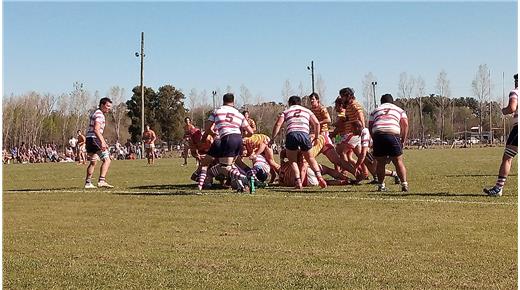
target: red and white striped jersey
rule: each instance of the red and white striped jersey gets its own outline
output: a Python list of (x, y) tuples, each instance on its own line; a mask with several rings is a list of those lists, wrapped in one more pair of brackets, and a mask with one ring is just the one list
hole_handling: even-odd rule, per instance
[(400, 123), (401, 119), (408, 119), (405, 111), (399, 107), (391, 103), (384, 103), (376, 108), (370, 115), (369, 120), (369, 126), (372, 126), (372, 133), (380, 132), (381, 133), (396, 134), (396, 135), (400, 134)]
[(227, 105), (223, 105), (215, 110), (209, 117), (208, 120), (214, 123), (220, 137), (223, 137), (230, 134), (241, 134), (241, 128), (247, 127), (248, 123), (244, 116), (235, 108)]
[(298, 105), (292, 105), (280, 114), (284, 116), (284, 120), (286, 124), (286, 133), (295, 132), (304, 132), (308, 134), (310, 132), (309, 123), (312, 114), (314, 115), (310, 110), (302, 106)]
[(105, 117), (103, 113), (100, 109), (98, 109), (91, 113), (91, 114), (89, 118), (89, 126), (86, 135), (86, 137), (95, 138), (97, 138), (94, 132), (94, 128), (96, 123), (100, 123), (100, 133), (103, 134), (105, 126)]
[(265, 172), (268, 173), (270, 172), (270, 166), (266, 160), (265, 157), (259, 154), (260, 155), (256, 155), (256, 157), (254, 161), (253, 167), (260, 168)]
[[(511, 91), (509, 95), (509, 99), (517, 99), (518, 101), (518, 89), (515, 89)], [(514, 124), (517, 124), (518, 122), (518, 105), (517, 108), (514, 112)]]
[(361, 143), (361, 147), (370, 147), (371, 145), (371, 138), (370, 133), (368, 128), (364, 128), (361, 133), (360, 135), (361, 139), (360, 141)]

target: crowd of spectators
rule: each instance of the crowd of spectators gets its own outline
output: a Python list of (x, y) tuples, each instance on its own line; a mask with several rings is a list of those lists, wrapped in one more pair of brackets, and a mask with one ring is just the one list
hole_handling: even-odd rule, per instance
[[(34, 163), (61, 162), (80, 162), (78, 152), (81, 149), (77, 147), (77, 140), (73, 136), (69, 141), (67, 146), (59, 146), (55, 143), (51, 143), (40, 145), (28, 145), (24, 142), (17, 146), (7, 148), (3, 147), (2, 155), (3, 163), (8, 164), (21, 163), (19, 164)], [(128, 140), (125, 144), (121, 144), (117, 141), (109, 146), (109, 150), (111, 154), (111, 158), (115, 160), (136, 159), (143, 159), (141, 142), (133, 143)], [(160, 158), (165, 154), (166, 148), (163, 146), (155, 150), (156, 158)]]

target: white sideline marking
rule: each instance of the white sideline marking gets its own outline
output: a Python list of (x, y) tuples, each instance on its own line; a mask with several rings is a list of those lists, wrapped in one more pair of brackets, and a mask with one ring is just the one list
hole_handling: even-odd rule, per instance
[[(439, 203), (471, 204), (480, 205), (518, 205), (517, 203), (509, 202), (490, 202), (472, 201), (454, 200), (432, 199), (414, 199), (396, 198), (390, 197), (386, 198), (382, 197), (354, 197), (310, 195), (288, 195), (278, 196), (274, 195), (252, 194), (242, 193), (244, 194), (235, 194), (236, 196), (245, 197), (257, 197), (284, 198), (323, 199), (353, 200), (368, 201), (414, 202)], [(173, 191), (125, 191), (105, 189), (89, 190), (77, 189), (79, 190), (29, 190), (25, 191), (7, 190), (3, 192), (16, 193), (82, 193), (97, 192), (95, 193), (103, 192), (115, 194), (133, 194), (137, 195), (141, 194), (146, 195), (146, 194), (167, 195)], [(221, 193), (209, 193), (206, 190), (202, 196), (234, 195), (233, 194)], [(180, 190), (176, 192), (187, 192), (186, 196), (190, 195), (192, 192), (195, 197), (195, 190)]]

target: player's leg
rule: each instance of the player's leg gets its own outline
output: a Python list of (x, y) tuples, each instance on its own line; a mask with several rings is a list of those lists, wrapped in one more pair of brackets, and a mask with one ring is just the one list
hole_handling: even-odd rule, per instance
[(97, 155), (93, 153), (89, 153), (88, 156), (88, 157), (90, 161), (87, 167), (85, 182), (85, 188), (89, 189), (90, 188), (95, 188), (97, 187), (92, 184), (92, 177), (94, 172), (97, 159)]
[(266, 160), (271, 167), (277, 171), (280, 169), (280, 165), (276, 162), (274, 158), (274, 154), (272, 148), (266, 147), (263, 153), (263, 154)]
[(331, 163), (335, 165), (340, 167), (343, 170), (345, 170), (349, 172), (354, 175), (355, 173), (355, 168), (350, 164), (341, 158), (336, 151), (331, 149), (329, 149), (324, 152), (323, 153)]
[(298, 150), (292, 150), (286, 149), (286, 152), (289, 165), (290, 164), (293, 175), (295, 178), (295, 188), (300, 189), (304, 188), (303, 187), (302, 180), (300, 176), (300, 173), (299, 168), (297, 162), (298, 154)]
[(108, 172), (111, 162), (110, 155), (108, 150), (104, 150), (106, 151), (101, 151), (97, 153), (102, 162), (100, 170), (100, 175), (98, 181), (98, 187), (103, 187), (112, 188), (113, 186), (107, 183), (106, 180), (106, 176)]
[(495, 186), (489, 189), (484, 189), (484, 192), (491, 196), (501, 196), (507, 178), (509, 174), (513, 158), (516, 156), (518, 150), (516, 146), (510, 145), (506, 145), (499, 170), (499, 172)]
[[(398, 176), (401, 181), (401, 185), (402, 191), (408, 191), (407, 174), (406, 168), (404, 164), (403, 157), (402, 155), (394, 157), (391, 157), (392, 162), (394, 165), (396, 169), (397, 173)], [(385, 174), (386, 176), (386, 171)]]

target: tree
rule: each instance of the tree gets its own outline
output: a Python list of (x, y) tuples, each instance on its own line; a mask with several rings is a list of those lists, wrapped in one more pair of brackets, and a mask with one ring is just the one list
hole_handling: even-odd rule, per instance
[(243, 104), (244, 108), (247, 108), (247, 105), (250, 103), (252, 96), (248, 88), (243, 84), (240, 87), (240, 97), (242, 101), (242, 106)]
[(121, 136), (120, 132), (121, 124), (124, 118), (127, 114), (127, 109), (126, 105), (124, 101), (124, 96), (125, 90), (118, 86), (114, 86), (110, 88), (109, 95), (113, 103), (111, 116), (114, 123), (115, 132), (116, 136), (116, 141), (121, 140)]
[(320, 97), (320, 101), (322, 104), (326, 104), (327, 103), (327, 99), (325, 94), (326, 90), (326, 86), (324, 81), (320, 74), (318, 74), (316, 80), (316, 88), (315, 86), (316, 92)]
[(491, 84), (490, 75), (488, 67), (486, 64), (481, 64), (478, 68), (475, 78), (472, 82), (472, 88), (473, 92), (479, 103), (479, 110), (478, 114), (479, 118), (479, 126), (480, 140), (482, 143), (483, 135), (482, 137), (483, 117), (483, 103), (488, 100), (490, 96)]
[(420, 128), (421, 144), (424, 144), (425, 136), (424, 137), (425, 131), (423, 113), (423, 106), (422, 99), (425, 94), (425, 83), (423, 79), (419, 76), (416, 81), (415, 91), (416, 101), (418, 105), (419, 118), (420, 124)]
[[(137, 86), (132, 89), (133, 94), (130, 100), (129, 99), (126, 103), (128, 111), (128, 117), (130, 117), (131, 123), (128, 129), (129, 134), (130, 133), (132, 142), (141, 141), (141, 137), (143, 129), (141, 126), (141, 91), (140, 86)], [(150, 125), (151, 127), (155, 127), (154, 120), (155, 120), (154, 113), (154, 105), (156, 102), (156, 95), (153, 89), (148, 87), (144, 87), (145, 101), (144, 99), (145, 119), (146, 123)]]
[(283, 85), (281, 93), (282, 97), (282, 100), (284, 104), (287, 104), (289, 97), (293, 95), (293, 89), (292, 89), (290, 81), (287, 79), (286, 79)]
[(161, 135), (161, 139), (168, 142), (169, 146), (173, 141), (181, 139), (184, 133), (183, 126), (184, 121), (183, 121), (186, 110), (184, 106), (184, 101), (185, 97), (183, 93), (171, 85), (167, 85), (160, 87), (157, 93), (157, 106), (155, 109), (156, 124), (160, 129)]
[(188, 94), (189, 105), (191, 116), (191, 120), (193, 120), (194, 116), (194, 112), (197, 102), (198, 95), (197, 94), (197, 90), (194, 88), (192, 88), (189, 95)]
[(369, 72), (369, 73), (365, 75), (363, 80), (362, 83), (362, 87), (363, 89), (362, 94), (365, 101), (364, 104), (368, 112), (369, 112), (376, 108), (374, 102), (375, 98), (372, 83), (373, 82), (377, 81), (375, 77), (372, 73), (373, 72)]
[(441, 121), (440, 128), (440, 136), (441, 140), (444, 140), (445, 130), (445, 114), (446, 110), (450, 103), (450, 99), (449, 99), (451, 95), (450, 82), (447, 78), (447, 74), (443, 69), (439, 74), (437, 79), (437, 83), (436, 87), (438, 96), (438, 104), (440, 108), (440, 117)]

